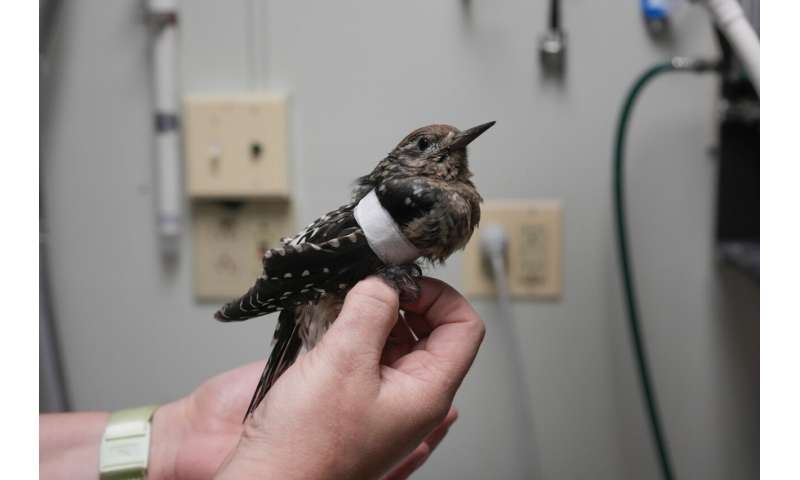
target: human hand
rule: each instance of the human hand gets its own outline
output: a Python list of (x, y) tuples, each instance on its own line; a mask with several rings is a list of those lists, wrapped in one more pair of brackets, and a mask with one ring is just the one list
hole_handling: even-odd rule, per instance
[[(284, 436), (284, 448), (292, 442), (314, 440), (308, 426), (323, 424), (341, 414), (341, 408), (329, 405), (334, 400), (348, 411), (348, 419), (358, 412), (359, 406), (373, 397), (381, 382), (388, 384), (382, 396), (396, 395), (395, 402), (406, 401), (422, 389), (420, 404), (408, 417), (410, 423), (405, 428), (416, 430), (416, 444), (405, 435), (403, 445), (395, 444), (394, 452), (380, 462), (387, 467), (397, 460), (400, 451), (410, 452), (384, 479), (391, 480), (404, 479), (422, 465), (459, 415), (454, 408), (447, 410), (454, 392), (471, 362), (483, 333), (483, 325), (466, 301), (450, 287), (436, 280), (422, 279), (422, 298), (414, 305), (407, 306), (407, 321), (423, 340), (417, 346), (405, 326), (397, 325), (388, 312), (397, 312), (397, 296), (379, 280), (373, 279), (354, 289), (344, 313), (349, 314), (342, 328), (332, 328), (325, 338), (336, 337), (322, 343), (313, 350), (325, 354), (303, 355), (281, 378), (287, 378), (275, 385), (264, 403), (248, 421), (246, 434), (240, 418), (250, 400), (254, 383), (263, 368), (263, 362), (256, 362), (222, 374), (207, 381), (186, 397), (158, 408), (154, 416), (150, 458), (149, 479), (210, 478), (242, 438), (240, 446), (221, 473), (231, 478), (242, 465), (242, 455), (261, 448), (262, 461), (274, 471), (278, 470), (278, 453), (287, 451), (259, 446), (267, 425), (273, 431), (273, 420), (264, 417), (287, 415), (277, 425), (290, 430), (291, 437)], [(344, 347), (352, 340), (357, 348), (381, 349), (380, 366), (373, 351), (369, 362), (371, 373), (366, 379), (362, 371), (355, 378), (364, 383), (343, 382), (340, 357), (362, 351)], [(325, 393), (329, 401), (319, 401), (317, 412), (319, 418), (293, 417), (295, 409), (303, 409), (318, 399), (321, 391), (337, 383), (350, 386), (347, 395), (365, 397), (348, 403), (342, 392)], [(457, 362), (453, 376), (438, 384), (427, 386), (425, 382), (435, 383), (436, 377), (429, 369), (451, 357)], [(408, 406), (399, 409), (392, 406), (384, 414), (395, 421), (403, 419)], [(459, 343), (457, 336), (462, 330), (468, 333), (460, 345), (447, 346), (448, 337)], [(403, 390), (405, 381), (413, 388), (395, 395), (390, 388)], [(367, 453), (350, 450), (346, 456), (363, 455)], [(326, 362), (328, 355), (339, 360), (335, 363)], [(433, 348), (428, 347), (429, 336), (434, 338)], [(317, 476), (332, 477), (333, 470)], [(322, 452), (335, 454), (329, 445)], [(291, 451), (296, 462), (299, 451)], [(309, 454), (314, 460), (315, 455), (308, 447)], [(391, 339), (385, 341), (391, 328)], [(434, 336), (431, 332), (444, 329)], [(364, 342), (365, 334), (371, 343)]]
[[(159, 407), (154, 417), (148, 477), (152, 479), (194, 479), (211, 478), (226, 458), (236, 446), (243, 432), (242, 417), (249, 403), (254, 384), (265, 364), (262, 360), (224, 373), (207, 381), (191, 394), (177, 401)], [(421, 466), (446, 434), (449, 428), (457, 420), (458, 412), (452, 407), (446, 417), (420, 444), (417, 448), (386, 476), (383, 480), (403, 480)]]
[(389, 474), (391, 478), (404, 478), (419, 466), (455, 418), (450, 406), (455, 393), (471, 364), (484, 334), (483, 323), (464, 298), (444, 283), (430, 279), (421, 279), (421, 297), (414, 305), (403, 305), (408, 323), (421, 339), (417, 343), (402, 323), (398, 323), (398, 296), (393, 290), (376, 277), (361, 282), (350, 291), (338, 319), (315, 348), (301, 357), (275, 384), (261, 405), (247, 422), (239, 444), (220, 470), (218, 479), (274, 478), (378, 478), (405, 457), (405, 461)]

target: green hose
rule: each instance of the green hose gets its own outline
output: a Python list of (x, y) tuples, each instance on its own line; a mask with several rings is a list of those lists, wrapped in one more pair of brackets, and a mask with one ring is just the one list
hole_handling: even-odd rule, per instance
[(634, 284), (626, 225), (624, 189), (624, 155), (625, 135), (635, 101), (646, 84), (653, 78), (662, 73), (673, 71), (687, 71), (702, 72), (716, 69), (718, 65), (709, 62), (677, 58), (669, 62), (656, 64), (640, 75), (627, 94), (620, 114), (615, 137), (613, 165), (614, 203), (619, 256), (629, 325), (645, 402), (654, 440), (657, 450), (660, 467), (665, 480), (673, 480), (672, 468), (653, 389), (646, 355), (644, 350), (637, 299)]

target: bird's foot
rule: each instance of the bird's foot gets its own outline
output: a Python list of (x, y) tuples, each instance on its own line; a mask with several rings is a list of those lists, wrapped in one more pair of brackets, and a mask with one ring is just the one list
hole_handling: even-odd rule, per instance
[(384, 280), (398, 292), (401, 303), (413, 303), (418, 299), (420, 292), (420, 287), (417, 279), (422, 276), (422, 269), (415, 263), (413, 264), (399, 265), (386, 267), (378, 273)]

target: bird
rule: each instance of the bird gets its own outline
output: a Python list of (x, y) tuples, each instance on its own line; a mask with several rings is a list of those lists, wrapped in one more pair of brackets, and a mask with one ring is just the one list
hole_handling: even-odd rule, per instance
[(402, 302), (413, 302), (419, 295), (420, 264), (441, 265), (452, 253), (465, 247), (480, 220), (481, 196), (472, 180), (467, 155), (467, 145), (496, 123), (492, 121), (462, 131), (450, 125), (435, 124), (417, 128), (400, 141), (369, 173), (356, 179), (351, 201), (321, 216), (292, 237), (282, 238), (278, 247), (266, 250), (263, 256), (263, 272), (246, 293), (221, 307), (214, 315), (220, 322), (234, 322), (279, 312), (270, 354), (244, 417), (244, 422), (254, 412), (275, 382), (294, 362), (302, 348), (312, 349), (339, 314), (347, 293), (356, 283), (370, 275), (378, 275), (397, 291)]

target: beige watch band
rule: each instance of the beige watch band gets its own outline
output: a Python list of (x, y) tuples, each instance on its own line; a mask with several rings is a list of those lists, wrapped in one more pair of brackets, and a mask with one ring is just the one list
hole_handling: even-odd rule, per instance
[(146, 478), (150, 441), (151, 419), (158, 405), (152, 405), (143, 407), (121, 410), (112, 413), (101, 441), (100, 450), (99, 471), (101, 480), (140, 480)]

